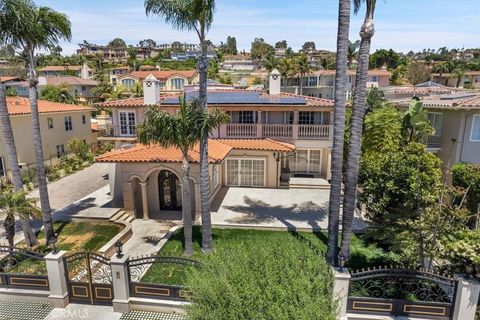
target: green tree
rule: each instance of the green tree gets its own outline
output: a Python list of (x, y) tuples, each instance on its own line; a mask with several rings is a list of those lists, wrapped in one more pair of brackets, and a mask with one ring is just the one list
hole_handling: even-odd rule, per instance
[(479, 165), (463, 163), (456, 163), (452, 168), (452, 186), (463, 188), (466, 192), (466, 206), (471, 213), (474, 217), (472, 225), (478, 229), (480, 226), (480, 167)]
[(455, 78), (456, 80), (456, 88), (459, 88), (461, 83), (462, 78), (465, 76), (465, 71), (461, 68), (458, 67), (453, 70), (450, 76), (451, 78)]
[[(215, 0), (190, 0), (180, 1), (158, 0), (145, 0), (145, 6), (147, 14), (152, 14), (161, 16), (176, 29), (181, 30), (195, 31), (199, 37), (201, 52), (198, 62), (197, 67), (199, 74), (199, 101), (201, 112), (207, 112), (207, 87), (208, 65), (207, 53), (208, 49), (206, 35), (210, 28), (213, 22), (215, 7)], [(208, 163), (208, 135), (205, 131), (200, 142), (200, 182), (202, 233), (202, 250), (207, 253), (213, 250), (210, 202), (210, 181)]]
[(8, 43), (21, 48), (27, 56), (28, 66), (29, 97), (31, 110), (33, 133), (33, 144), (34, 146), (42, 216), (47, 243), (57, 241), (54, 233), (47, 185), (41, 136), (37, 97), (37, 90), (38, 80), (36, 72), (35, 51), (41, 49), (47, 49), (55, 45), (62, 39), (71, 40), (71, 23), (66, 15), (53, 10), (47, 7), (37, 7), (34, 3), (29, 0), (18, 0), (17, 3), (21, 4), (21, 10), (12, 16), (8, 21), (7, 27), (11, 28), (12, 32), (7, 39)]
[(295, 67), (292, 59), (288, 58), (283, 58), (278, 61), (277, 67), (280, 74), (284, 80), (284, 88), (286, 85), (286, 81), (287, 77), (291, 76), (294, 71), (295, 71)]
[(7, 188), (0, 191), (0, 210), (5, 216), (4, 224), (8, 245), (12, 247), (14, 246), (15, 225), (15, 217), (18, 216), (22, 219), (29, 219), (30, 217), (37, 218), (41, 217), (41, 213), (35, 204), (36, 200), (31, 198), (26, 198), (26, 193), (22, 190), (15, 191), (10, 188)]
[(255, 38), (251, 45), (250, 53), (251, 55), (252, 60), (259, 61), (265, 61), (271, 56), (275, 54), (275, 51), (273, 47), (269, 44), (265, 42), (263, 38)]
[(339, 219), (342, 183), (344, 141), (345, 121), (345, 94), (347, 75), (348, 49), (348, 43), (350, 24), (350, 0), (339, 0), (338, 25), (336, 59), (335, 92), (334, 123), (331, 175), (331, 184), (329, 200), (328, 227), (328, 240), (327, 261), (333, 265), (337, 266), (338, 250), (339, 226)]
[(430, 78), (431, 73), (429, 69), (424, 65), (420, 63), (416, 62), (412, 62), (408, 67), (408, 69), (406, 73), (406, 76), (411, 85), (416, 85), (422, 83), (429, 80)]
[(423, 103), (418, 99), (413, 98), (410, 103), (409, 107), (405, 114), (403, 119), (402, 130), (402, 135), (405, 143), (414, 142), (425, 142), (429, 135), (433, 135), (435, 131), (430, 122), (428, 118), (428, 111), (423, 108)]
[(274, 57), (276, 56), (270, 55), (267, 60), (263, 63), (264, 68), (270, 73), (274, 70), (273, 69), (277, 68), (278, 62), (278, 60)]
[(348, 156), (344, 176), (344, 183), (345, 187), (343, 201), (342, 239), (341, 244), (341, 253), (347, 260), (350, 256), (350, 249), (353, 219), (356, 205), (359, 165), (361, 154), (361, 142), (363, 131), (363, 125), (365, 110), (368, 75), (371, 40), (374, 34), (374, 23), (373, 21), (376, 3), (376, 0), (354, 0), (354, 13), (358, 13), (362, 2), (366, 1), (366, 12), (364, 21), (361, 28), (360, 34), (361, 40), (359, 44), (358, 62), (355, 81), (356, 85), (351, 125), (350, 130), (350, 136), (348, 148)]
[(72, 94), (72, 87), (67, 84), (62, 84), (60, 85), (47, 85), (42, 88), (40, 95), (41, 99), (56, 102), (71, 104), (75, 104), (76, 101), (74, 96)]
[(224, 53), (232, 54), (236, 55), (238, 53), (237, 46), (236, 38), (228, 36), (227, 38), (226, 47), (226, 52)]
[(89, 159), (91, 154), (89, 145), (85, 142), (77, 138), (76, 138), (69, 140), (67, 147), (68, 147), (68, 151), (72, 152), (75, 156), (75, 157), (83, 162), (88, 160)]
[(375, 110), (365, 117), (364, 126), (365, 126), (362, 144), (363, 154), (379, 152), (383, 153), (397, 150), (402, 142), (402, 125), (403, 117), (402, 113), (392, 106), (385, 106), (387, 107)]
[(308, 41), (304, 43), (302, 47), (303, 52), (306, 53), (317, 50), (316, 49), (315, 42), (311, 41)]
[(108, 43), (109, 48), (110, 47), (117, 48), (122, 48), (127, 47), (127, 46), (124, 40), (120, 38), (116, 38), (114, 39)]
[(349, 39), (348, 52), (348, 68), (351, 68), (352, 66), (352, 61), (356, 59), (358, 54), (358, 50), (360, 46), (360, 40), (358, 40), (354, 42), (351, 42)]
[(394, 69), (400, 64), (402, 59), (401, 58), (400, 54), (399, 54), (391, 49), (389, 50), (383, 49), (379, 49), (374, 52), (370, 57), (370, 63), (371, 68), (380, 68), (384, 66), (386, 66), (389, 70)]
[(18, 92), (15, 87), (12, 87), (8, 88), (5, 92), (6, 96), (11, 96), (13, 97), (18, 96)]
[(308, 60), (308, 57), (304, 54), (302, 54), (295, 59), (294, 64), (295, 71), (300, 75), (300, 95), (303, 95), (303, 83), (304, 77), (312, 72), (313, 68), (310, 64)]
[(185, 239), (185, 249), (184, 253), (187, 257), (193, 254), (192, 241), (192, 218), (190, 180), (190, 161), (189, 152), (196, 144), (200, 142), (204, 135), (209, 133), (221, 124), (228, 121), (229, 117), (218, 109), (212, 109), (206, 112), (202, 110), (198, 100), (187, 102), (180, 100), (180, 108), (177, 114), (171, 114), (154, 107), (147, 109), (144, 122), (138, 126), (138, 136), (139, 142), (147, 145), (155, 143), (159, 144), (164, 147), (176, 147), (181, 151), (183, 156), (182, 167), (183, 172), (182, 177), (182, 184), (183, 188), (182, 199), (182, 210)]

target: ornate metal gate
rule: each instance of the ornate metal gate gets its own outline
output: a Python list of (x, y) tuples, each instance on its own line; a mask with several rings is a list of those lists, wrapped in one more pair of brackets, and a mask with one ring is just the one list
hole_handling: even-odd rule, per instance
[(111, 305), (113, 298), (113, 291), (111, 267), (109, 258), (94, 253), (86, 252), (80, 252), (64, 257), (69, 298), (70, 302), (82, 303)]
[(420, 270), (392, 268), (388, 269), (377, 269), (357, 272), (352, 274), (350, 283), (347, 309), (348, 313), (376, 314), (398, 316), (420, 317), (424, 319), (451, 319), (456, 293), (457, 281), (449, 277)]

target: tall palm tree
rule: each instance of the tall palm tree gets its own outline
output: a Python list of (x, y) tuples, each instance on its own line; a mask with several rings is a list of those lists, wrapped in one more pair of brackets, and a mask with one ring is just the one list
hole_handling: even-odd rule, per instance
[(359, 166), (359, 162), (361, 154), (361, 141), (363, 130), (363, 125), (365, 110), (369, 62), (371, 40), (374, 34), (374, 22), (373, 22), (376, 0), (354, 0), (354, 13), (357, 14), (360, 8), (362, 2), (366, 1), (366, 13), (364, 21), (361, 27), (360, 36), (361, 37), (356, 75), (356, 84), (354, 98), (354, 105), (351, 122), (348, 155), (344, 177), (343, 217), (342, 224), (342, 232), (341, 253), (347, 260), (350, 256), (350, 248), (353, 218), (355, 210), (357, 195), (357, 190)]
[(449, 73), (449, 71), (450, 71), (447, 63), (445, 62), (440, 62), (435, 68), (435, 72), (439, 73), (440, 77), (442, 77), (443, 73)]
[[(7, 107), (5, 85), (0, 83), (0, 124), (1, 122), (3, 136), (5, 140), (7, 156), (12, 177), (12, 181), (15, 191), (23, 190), (23, 183), (21, 175), (13, 133)], [(26, 18), (23, 15), (26, 10), (19, 7), (23, 4), (14, 0), (4, 0), (0, 2), (0, 39), (3, 41), (8, 41), (11, 32), (16, 26), (11, 24), (11, 22), (19, 21)], [(21, 223), (27, 247), (30, 248), (38, 243), (37, 239), (33, 230), (29, 216), (21, 215), (20, 214), (19, 219)], [(19, 15), (19, 18), (11, 18), (12, 15)]]
[(181, 151), (183, 156), (182, 175), (182, 210), (185, 240), (184, 255), (189, 256), (193, 254), (192, 241), (192, 212), (191, 208), (190, 171), (190, 163), (189, 152), (195, 145), (199, 143), (204, 133), (208, 134), (219, 125), (228, 121), (229, 117), (218, 109), (214, 109), (204, 112), (200, 108), (198, 99), (187, 103), (180, 99), (180, 108), (178, 113), (172, 114), (162, 111), (155, 107), (147, 109), (144, 122), (138, 126), (138, 138), (140, 143), (147, 144), (157, 143), (164, 147), (176, 147)]
[(26, 198), (26, 193), (22, 190), (15, 191), (10, 188), (0, 191), (0, 212), (4, 212), (5, 216), (4, 225), (6, 233), (6, 236), (9, 246), (14, 247), (15, 223), (15, 218), (17, 215), (22, 219), (26, 219), (31, 217), (38, 218), (41, 214), (40, 210), (35, 206), (36, 200), (31, 198)]
[(354, 42), (351, 42), (349, 39), (348, 50), (348, 66), (349, 70), (352, 66), (352, 63), (355, 58), (357, 57), (358, 51), (360, 45), (360, 41), (358, 40)]
[(306, 55), (302, 54), (296, 59), (295, 63), (295, 67), (296, 71), (300, 74), (300, 90), (299, 94), (303, 96), (303, 82), (304, 76), (310, 74), (313, 69), (313, 68), (309, 63), (308, 58)]
[[(208, 66), (207, 51), (208, 47), (207, 42), (206, 35), (212, 24), (215, 8), (215, 0), (145, 0), (145, 8), (147, 14), (152, 14), (161, 16), (176, 29), (183, 30), (195, 31), (199, 37), (201, 53), (197, 63), (197, 67), (199, 74), (199, 101), (200, 107), (203, 112), (207, 112), (207, 88)], [(208, 135), (205, 133), (200, 142), (200, 183), (201, 205), (202, 235), (202, 251), (205, 253), (211, 252), (213, 248), (211, 216), (210, 201), (211, 194), (210, 185), (210, 179), (208, 167)]]
[(263, 65), (265, 69), (266, 69), (268, 73), (270, 73), (278, 66), (279, 62), (275, 57), (274, 55), (270, 55), (267, 60), (264, 61)]
[(9, 42), (15, 46), (22, 49), (27, 56), (29, 91), (29, 97), (31, 110), (33, 134), (33, 142), (36, 162), (42, 218), (45, 230), (46, 242), (49, 243), (56, 241), (53, 226), (45, 170), (42, 142), (41, 138), (37, 96), (37, 90), (38, 80), (35, 68), (36, 64), (35, 51), (41, 49), (47, 49), (58, 44), (61, 39), (71, 40), (71, 23), (66, 15), (53, 10), (47, 7), (37, 7), (34, 3), (29, 0), (17, 0), (17, 2), (24, 4), (25, 15), (29, 18), (14, 22), (17, 26), (10, 36)]
[(459, 88), (461, 81), (462, 77), (465, 75), (465, 71), (462, 69), (458, 67), (452, 71), (452, 72), (450, 76), (453, 78), (456, 78), (456, 88)]
[(341, 195), (343, 152), (345, 124), (345, 96), (348, 52), (348, 39), (350, 23), (350, 0), (339, 0), (338, 30), (337, 37), (336, 67), (335, 86), (334, 129), (331, 168), (331, 184), (329, 202), (328, 227), (328, 238), (327, 261), (333, 265), (337, 265), (338, 251), (339, 223), (339, 218)]
[(281, 76), (282, 76), (284, 86), (284, 90), (286, 88), (287, 78), (291, 75), (294, 70), (294, 66), (291, 58), (283, 58), (278, 61), (278, 65), (277, 66)]

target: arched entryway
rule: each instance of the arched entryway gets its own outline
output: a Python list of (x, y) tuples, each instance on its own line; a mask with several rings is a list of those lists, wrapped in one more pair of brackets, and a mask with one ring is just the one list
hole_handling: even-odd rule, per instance
[(158, 183), (160, 206), (160, 210), (171, 211), (182, 211), (182, 190), (181, 183), (177, 176), (173, 172), (166, 170), (161, 170), (158, 176)]

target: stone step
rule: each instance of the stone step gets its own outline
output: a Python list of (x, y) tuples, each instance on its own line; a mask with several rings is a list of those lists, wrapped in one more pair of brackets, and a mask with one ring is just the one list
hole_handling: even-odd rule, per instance
[(290, 184), (289, 187), (291, 189), (322, 189), (327, 190), (325, 189), (330, 189), (330, 185), (315, 185), (307, 184), (309, 185), (303, 184)]
[(113, 221), (112, 222), (117, 220), (119, 218), (124, 215), (125, 211), (124, 210), (120, 210), (112, 216), (109, 220), (109, 221)]

